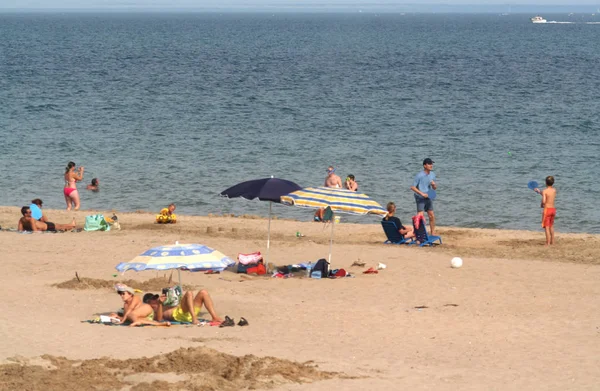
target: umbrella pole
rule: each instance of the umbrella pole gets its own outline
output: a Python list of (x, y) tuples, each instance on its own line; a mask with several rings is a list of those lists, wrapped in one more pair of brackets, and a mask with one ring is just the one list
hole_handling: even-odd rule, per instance
[(272, 201), (269, 201), (269, 213), (268, 228), (268, 232), (267, 249), (265, 267), (267, 266), (269, 260), (270, 240), (270, 233), (271, 221), (272, 205)]
[[(330, 244), (329, 249), (329, 256), (328, 261), (330, 265), (331, 263), (332, 246), (334, 231), (334, 223), (335, 219), (332, 219), (333, 221), (330, 222), (331, 226)], [(333, 214), (332, 217), (333, 218)]]

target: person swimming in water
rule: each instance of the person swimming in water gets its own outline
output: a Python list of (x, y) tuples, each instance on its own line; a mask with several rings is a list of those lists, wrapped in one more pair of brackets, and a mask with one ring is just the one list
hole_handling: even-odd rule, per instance
[(99, 191), (99, 181), (96, 177), (91, 180), (91, 184), (88, 184), (86, 188), (88, 190), (95, 191)]
[(78, 191), (76, 186), (76, 182), (83, 180), (84, 168), (82, 165), (76, 172), (75, 167), (75, 163), (71, 161), (67, 165), (65, 174), (64, 175), (65, 182), (64, 191), (64, 195), (67, 206), (66, 210), (71, 210), (72, 206), (74, 206), (74, 210), (79, 210), (80, 206), (80, 199)]

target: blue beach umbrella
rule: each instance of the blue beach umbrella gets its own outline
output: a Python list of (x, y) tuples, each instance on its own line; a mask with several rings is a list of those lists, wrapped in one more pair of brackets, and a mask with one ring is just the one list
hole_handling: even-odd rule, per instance
[[(147, 270), (168, 270), (173, 269), (182, 270), (186, 270), (194, 272), (201, 271), (222, 271), (235, 263), (235, 261), (218, 251), (206, 246), (198, 244), (180, 244), (177, 242), (173, 245), (168, 245), (151, 248), (130, 261), (119, 263), (115, 268), (120, 272), (124, 272), (128, 270), (142, 271)], [(181, 278), (179, 273), (179, 279), (181, 284)]]
[(239, 183), (221, 192), (220, 195), (229, 198), (243, 198), (248, 200), (252, 200), (257, 198), (262, 201), (269, 201), (269, 206), (268, 234), (266, 260), (268, 263), (270, 244), (270, 233), (272, 206), (272, 202), (280, 203), (280, 197), (287, 194), (301, 189), (301, 187), (292, 181), (272, 177), (267, 178), (252, 180)]
[[(365, 194), (344, 189), (321, 187), (311, 187), (302, 189), (281, 197), (281, 202), (285, 205), (317, 209), (330, 207), (333, 212), (338, 212), (359, 215), (365, 215), (369, 214), (379, 216), (383, 216), (388, 213), (382, 206)], [(331, 224), (331, 231), (328, 262), (331, 262), (331, 257), (333, 237), (334, 224)]]

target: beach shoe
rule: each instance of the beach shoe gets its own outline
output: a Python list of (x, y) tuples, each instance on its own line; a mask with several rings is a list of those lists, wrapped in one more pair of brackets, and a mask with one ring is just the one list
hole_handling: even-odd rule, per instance
[(365, 274), (378, 274), (378, 270), (377, 270), (372, 267), (362, 273)]
[(239, 326), (248, 326), (249, 324), (247, 320), (243, 317), (241, 317), (239, 322), (236, 324)]
[(227, 316), (226, 316), (224, 321), (221, 323), (219, 327), (231, 327), (235, 326), (235, 323), (233, 319)]

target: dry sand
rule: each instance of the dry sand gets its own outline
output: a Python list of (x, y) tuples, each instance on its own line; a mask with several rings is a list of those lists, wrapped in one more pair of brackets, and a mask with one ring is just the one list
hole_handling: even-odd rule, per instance
[[(4, 207), (0, 209), (1, 285), (6, 295), (0, 304), (1, 369), (0, 389), (90, 389), (225, 390), (267, 388), (282, 390), (375, 390), (408, 389), (412, 390), (597, 389), (600, 379), (597, 368), (600, 360), (600, 315), (596, 308), (600, 291), (600, 236), (558, 233), (556, 247), (546, 249), (542, 232), (441, 228), (444, 245), (433, 248), (415, 248), (381, 244), (385, 238), (374, 218), (366, 225), (336, 224), (332, 264), (355, 273), (357, 277), (334, 280), (248, 278), (228, 272), (214, 275), (182, 272), (183, 283), (210, 291), (220, 316), (246, 317), (251, 326), (227, 328), (186, 326), (129, 328), (80, 323), (95, 314), (120, 309), (120, 297), (105, 286), (129, 279), (133, 286), (158, 291), (165, 273), (145, 272), (114, 276), (116, 263), (129, 260), (148, 248), (173, 242), (206, 244), (234, 258), (239, 252), (265, 251), (267, 220), (249, 218), (180, 216), (177, 226), (155, 226), (152, 213), (119, 214), (122, 231), (85, 233), (23, 234), (3, 231), (15, 226), (20, 214), (18, 208)], [(274, 220), (270, 260), (279, 265), (316, 260), (327, 255), (329, 232), (319, 223)], [(80, 225), (89, 212), (46, 211), (54, 223), (68, 222), (74, 215)], [(358, 259), (373, 267), (380, 261), (388, 266), (377, 275), (361, 275), (362, 268), (349, 266)], [(461, 270), (448, 267), (451, 257), (460, 255), (465, 261)], [(87, 289), (73, 289), (75, 272), (84, 280)], [(296, 239), (297, 230), (306, 236)]]

